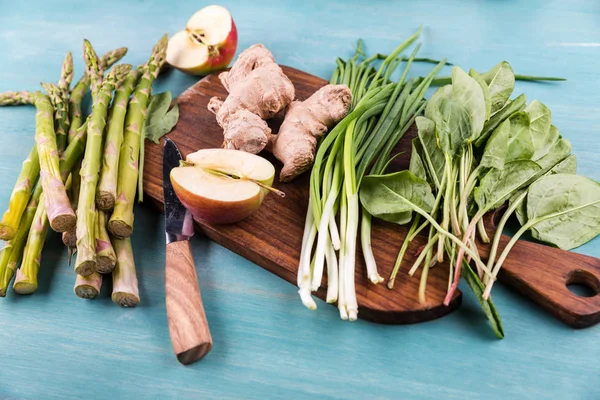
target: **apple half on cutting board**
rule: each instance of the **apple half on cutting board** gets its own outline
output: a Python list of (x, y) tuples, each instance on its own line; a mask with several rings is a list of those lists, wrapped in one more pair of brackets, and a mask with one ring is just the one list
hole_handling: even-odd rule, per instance
[(271, 187), (275, 174), (275, 168), (270, 162), (259, 156), (241, 151), (228, 149), (204, 149), (188, 155), (182, 166), (172, 169), (170, 177), (176, 195), (196, 219), (219, 224), (237, 222), (249, 216), (259, 208), (268, 191), (264, 186)]
[(206, 75), (212, 72), (226, 68), (233, 58), (237, 47), (238, 36), (236, 27), (232, 17), (228, 10), (221, 6), (213, 5), (204, 8), (195, 13), (187, 22), (186, 29), (178, 32), (171, 37), (168, 44), (166, 59), (169, 64), (183, 72), (195, 75)]

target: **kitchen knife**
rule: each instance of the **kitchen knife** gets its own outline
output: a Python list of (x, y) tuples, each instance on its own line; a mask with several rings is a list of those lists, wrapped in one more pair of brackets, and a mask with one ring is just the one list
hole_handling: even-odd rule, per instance
[(207, 354), (212, 348), (212, 339), (209, 329), (200, 293), (196, 273), (189, 242), (194, 233), (193, 219), (190, 213), (183, 205), (175, 194), (170, 178), (171, 169), (179, 166), (182, 156), (174, 142), (166, 137), (163, 155), (163, 184), (164, 206), (166, 225), (166, 254), (165, 277), (166, 307), (171, 340), (177, 358), (182, 364), (187, 365), (199, 360)]

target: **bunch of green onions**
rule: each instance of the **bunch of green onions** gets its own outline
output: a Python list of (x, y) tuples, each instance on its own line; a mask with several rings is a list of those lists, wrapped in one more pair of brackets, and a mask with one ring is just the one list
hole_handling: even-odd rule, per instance
[[(311, 309), (317, 309), (311, 293), (321, 287), (325, 264), (327, 268), (328, 285), (326, 301), (332, 303), (337, 301), (341, 319), (354, 321), (357, 317), (358, 308), (355, 290), (355, 258), (358, 233), (360, 227), (360, 240), (369, 279), (376, 284), (384, 280), (379, 274), (371, 247), (371, 215), (360, 207), (358, 189), (364, 174), (379, 174), (384, 172), (393, 158), (392, 152), (414, 121), (424, 110), (426, 103), (424, 97), (435, 76), (445, 64), (445, 60), (440, 61), (426, 77), (418, 79), (407, 79), (412, 62), (432, 60), (415, 58), (421, 45), (416, 46), (408, 58), (401, 53), (414, 43), (421, 33), (420, 29), (385, 58), (378, 54), (365, 59), (360, 40), (356, 53), (347, 61), (337, 59), (337, 66), (330, 83), (347, 85), (353, 93), (353, 103), (348, 115), (330, 132), (320, 145), (315, 160), (310, 179), (310, 197), (303, 238), (298, 274), (299, 294), (304, 305)], [(400, 78), (395, 83), (391, 78), (401, 65)], [(373, 65), (383, 58), (378, 69)], [(339, 214), (339, 227), (335, 216)]]

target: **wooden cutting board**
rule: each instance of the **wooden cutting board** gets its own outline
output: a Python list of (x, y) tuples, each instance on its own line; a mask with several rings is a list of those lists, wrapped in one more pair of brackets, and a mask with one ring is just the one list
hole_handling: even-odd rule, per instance
[[(524, 294), (566, 323), (574, 327), (585, 327), (600, 322), (600, 260), (534, 243), (519, 241), (506, 261), (499, 279)], [(259, 211), (239, 223), (228, 225), (215, 225), (197, 220), (197, 228), (211, 239), (295, 285), (303, 230), (308, 201), (308, 173), (287, 184), (276, 181), (274, 186), (286, 193), (286, 198), (268, 195)], [(418, 302), (418, 289), (421, 268), (411, 279), (406, 273), (416, 258), (418, 249), (426, 243), (425, 237), (418, 237), (410, 245), (393, 290), (389, 290), (385, 284), (374, 285), (367, 280), (362, 254), (358, 254), (355, 279), (360, 318), (380, 323), (398, 324), (422, 322), (444, 316), (460, 306), (462, 294), (458, 291), (448, 307), (444, 306), (443, 301), (448, 285), (448, 267), (446, 263), (433, 267), (429, 273), (426, 305)], [(200, 149), (222, 147), (222, 130), (206, 107), (212, 96), (224, 98), (228, 95), (215, 73), (201, 80), (178, 97), (176, 101), (180, 109), (180, 118), (176, 127), (168, 136), (177, 144), (184, 156)], [(372, 244), (380, 273), (387, 281), (408, 228), (374, 220)], [(162, 211), (163, 203), (162, 180), (162, 146), (147, 142), (145, 156), (144, 187), (146, 198)], [(297, 99), (304, 100), (327, 82), (317, 77), (289, 67), (282, 67), (295, 86)], [(398, 145), (405, 153), (396, 159), (390, 169), (399, 170), (407, 168), (410, 154), (410, 141), (417, 132), (412, 128)], [(571, 292), (566, 285), (572, 283), (582, 284), (590, 287), (597, 295), (590, 297), (581, 297)], [(276, 133), (282, 119), (279, 115), (268, 123)], [(491, 215), (486, 223), (490, 234), (494, 232), (494, 219)], [(263, 156), (273, 162), (279, 174), (280, 163), (266, 152)], [(321, 299), (325, 298), (326, 290), (322, 288), (314, 294)], [(482, 258), (487, 256), (487, 246), (481, 246)], [(503, 236), (502, 247), (509, 239)]]

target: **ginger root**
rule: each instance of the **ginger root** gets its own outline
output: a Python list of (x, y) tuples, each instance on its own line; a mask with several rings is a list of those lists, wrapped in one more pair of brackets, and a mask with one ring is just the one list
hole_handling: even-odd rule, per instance
[(325, 134), (335, 124), (345, 117), (352, 102), (352, 95), (350, 89), (345, 85), (326, 85), (303, 102), (294, 101), (289, 108), (277, 135), (271, 135), (268, 150), (272, 152), (276, 158), (284, 164), (280, 174), (280, 181), (288, 182), (312, 167), (316, 151), (317, 139)]
[(219, 77), (223, 85), (229, 93), (228, 97), (224, 101), (213, 96), (208, 105), (208, 109), (216, 115), (217, 122), (224, 130), (224, 140), (223, 147), (237, 149), (256, 154), (264, 149), (272, 132), (265, 121), (287, 107), (294, 99), (295, 91), (293, 84), (276, 63), (271, 52), (261, 44), (256, 44), (243, 51), (233, 65), (230, 71), (221, 73)]
[[(275, 61), (270, 51), (260, 44), (256, 44), (243, 51), (229, 71), (219, 74), (219, 79), (229, 94), (224, 101), (216, 97), (210, 99), (208, 109), (215, 114), (217, 122), (223, 129), (224, 133), (223, 147), (257, 154), (265, 148), (284, 164), (280, 176), (281, 181), (288, 182), (311, 167), (314, 160), (318, 138), (322, 136), (336, 123), (346, 116), (352, 101), (351, 89), (344, 85), (327, 85), (316, 92), (305, 101), (294, 101), (295, 91), (293, 84)], [(287, 112), (278, 134), (274, 136), (265, 121), (287, 107)]]

